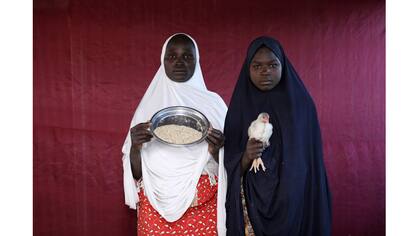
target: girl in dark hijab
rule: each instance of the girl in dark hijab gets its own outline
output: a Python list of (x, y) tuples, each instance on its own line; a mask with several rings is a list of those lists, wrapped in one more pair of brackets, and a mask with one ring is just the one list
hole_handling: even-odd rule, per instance
[[(246, 58), (233, 93), (226, 118), (224, 131), (226, 139), (225, 144), (225, 166), (228, 176), (228, 188), (226, 200), (227, 226), (227, 235), (245, 235), (245, 222), (248, 217), (255, 235), (303, 235), (308, 236), (331, 235), (331, 202), (325, 167), (324, 168), (321, 135), (315, 106), (313, 101), (292, 65), (287, 58), (282, 47), (278, 41), (269, 37), (259, 37), (252, 42), (248, 49)], [(254, 139), (248, 139), (248, 128), (261, 112), (269, 113), (269, 121), (273, 127), (273, 133), (270, 139), (270, 145), (265, 148), (261, 142)], [(266, 169), (255, 172), (249, 170), (253, 160), (261, 157)], [(242, 206), (241, 193), (242, 186), (246, 204), (246, 208)], [(244, 209), (247, 213), (244, 220)]]

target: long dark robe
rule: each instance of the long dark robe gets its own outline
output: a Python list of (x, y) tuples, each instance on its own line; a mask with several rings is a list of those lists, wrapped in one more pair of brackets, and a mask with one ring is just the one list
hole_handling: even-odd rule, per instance
[[(306, 235), (311, 236), (331, 234), (331, 200), (323, 158), (321, 135), (315, 106), (313, 101), (292, 65), (287, 58), (279, 42), (269, 37), (259, 37), (251, 43), (231, 100), (226, 118), (224, 132), (226, 137), (225, 148), (225, 165), (228, 175), (228, 187), (226, 203), (227, 219), (227, 232), (228, 236), (244, 235), (243, 209), (240, 198), (241, 170), (241, 160), (248, 138), (247, 130), (251, 122), (256, 119), (259, 113), (266, 112), (270, 115), (270, 122), (273, 126), (273, 133), (270, 140), (271, 145), (263, 152), (262, 158), (267, 170), (255, 173), (247, 170), (243, 178), (243, 184), (249, 216), (256, 235)], [(250, 63), (257, 50), (263, 46), (271, 49), (281, 62), (282, 68), (281, 80), (278, 85), (269, 91), (261, 91), (253, 85), (250, 79), (249, 69)]]

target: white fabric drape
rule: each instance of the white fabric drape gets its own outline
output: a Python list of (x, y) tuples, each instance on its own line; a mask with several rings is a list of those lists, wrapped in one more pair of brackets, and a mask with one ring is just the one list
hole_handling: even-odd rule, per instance
[[(203, 171), (210, 175), (214, 174), (218, 176), (217, 216), (218, 234), (225, 235), (225, 202), (227, 182), (224, 166), (224, 152), (222, 147), (219, 153), (219, 164), (215, 171), (213, 159), (208, 152), (208, 143), (204, 141), (200, 144), (189, 147), (172, 147), (161, 143), (153, 139), (145, 144), (141, 150), (142, 172), (145, 194), (153, 207), (169, 222), (175, 221), (182, 217), (193, 201), (198, 181)], [(194, 108), (206, 115), (213, 127), (223, 131), (227, 107), (219, 95), (207, 90), (204, 81), (199, 62), (199, 54), (197, 45), (193, 39), (189, 36), (194, 43), (196, 51), (196, 64), (194, 74), (188, 81), (179, 83), (169, 79), (164, 70), (163, 61), (167, 43), (174, 35), (167, 39), (162, 49), (161, 58), (161, 64), (157, 72), (137, 108), (131, 123), (130, 127), (150, 120), (153, 114), (159, 110), (171, 106), (180, 105)], [(139, 200), (135, 181), (132, 175), (130, 161), (131, 138), (128, 134), (122, 149), (123, 155), (124, 184), (125, 202), (130, 208), (136, 209), (136, 204)]]

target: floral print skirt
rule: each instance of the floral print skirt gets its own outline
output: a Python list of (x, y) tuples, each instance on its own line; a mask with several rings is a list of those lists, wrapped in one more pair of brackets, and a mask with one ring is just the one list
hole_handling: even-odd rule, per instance
[(138, 236), (143, 235), (217, 235), (217, 181), (215, 184), (211, 184), (208, 175), (202, 175), (199, 180), (195, 198), (191, 206), (184, 214), (181, 218), (174, 222), (167, 222), (151, 205), (142, 188), (141, 187), (139, 193), (138, 216), (138, 223), (137, 228)]

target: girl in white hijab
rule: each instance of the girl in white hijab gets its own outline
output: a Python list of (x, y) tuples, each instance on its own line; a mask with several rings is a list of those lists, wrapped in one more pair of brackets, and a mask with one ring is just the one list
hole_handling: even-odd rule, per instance
[[(224, 152), (223, 148), (224, 140), (223, 130), (227, 107), (219, 95), (208, 90), (205, 85), (199, 62), (199, 53), (197, 45), (191, 37), (185, 34), (175, 34), (167, 39), (162, 49), (161, 60), (161, 65), (138, 106), (130, 125), (130, 129), (122, 149), (123, 155), (124, 183), (125, 203), (131, 208), (138, 210), (138, 235), (170, 234), (175, 235), (198, 234), (217, 235), (225, 235), (225, 213), (226, 175), (224, 165)], [(199, 110), (209, 119), (212, 127), (205, 142), (189, 147), (174, 147), (163, 144), (154, 139), (148, 129), (150, 125), (149, 121), (153, 114), (161, 109), (175, 105), (187, 106)]]

